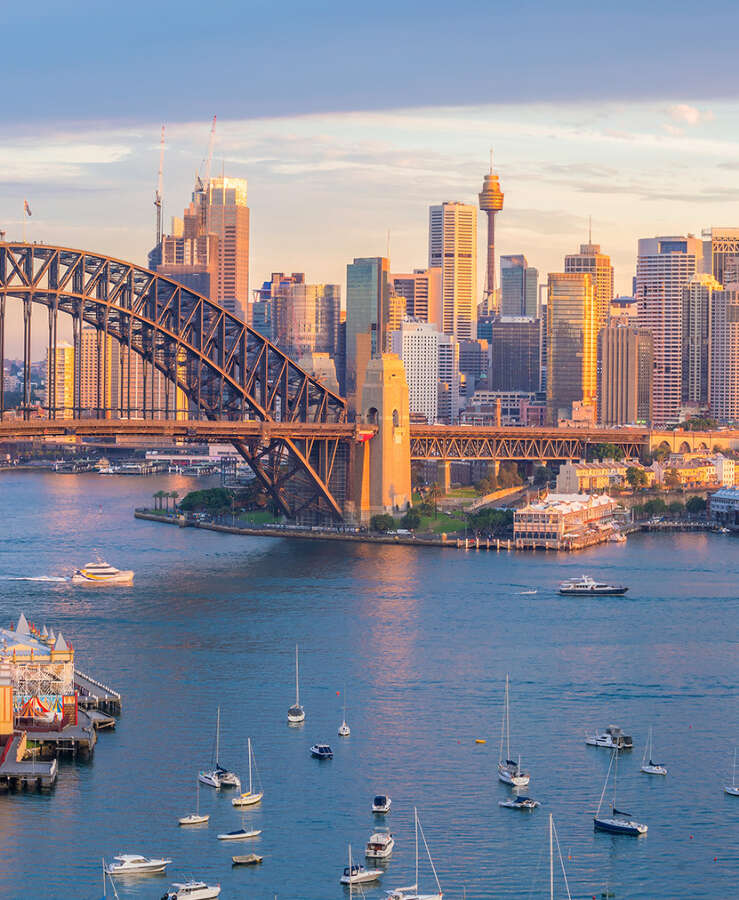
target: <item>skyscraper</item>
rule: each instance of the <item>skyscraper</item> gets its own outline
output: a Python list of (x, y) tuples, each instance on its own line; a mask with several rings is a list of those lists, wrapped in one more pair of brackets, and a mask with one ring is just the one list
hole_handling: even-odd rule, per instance
[(47, 348), (47, 375), (46, 380), (45, 403), (50, 418), (73, 418), (74, 412), (74, 349), (72, 345), (66, 342), (59, 342), (51, 349), (51, 356)]
[(683, 289), (699, 269), (703, 249), (700, 241), (694, 237), (670, 236), (639, 240), (635, 292), (637, 300), (639, 326), (651, 330), (654, 347), (653, 404), (653, 420), (655, 427), (678, 424), (682, 398), (682, 335)]
[(652, 335), (648, 330), (627, 324), (609, 324), (600, 330), (597, 341), (598, 345), (597, 389), (598, 422), (607, 427), (628, 424), (652, 425), (652, 385), (653, 351)]
[(703, 232), (703, 264), (702, 271), (713, 276), (722, 286), (729, 283), (727, 279), (727, 270), (731, 263), (739, 262), (739, 228), (722, 227), (718, 228), (713, 227)]
[(540, 362), (541, 324), (540, 320), (526, 317), (509, 317), (503, 316), (493, 321), (490, 341), (491, 367), (488, 380), (490, 391), (523, 391), (533, 393), (540, 390)]
[(439, 396), (439, 345), (442, 334), (430, 323), (408, 318), (402, 322), (400, 329), (392, 332), (391, 339), (391, 351), (401, 357), (405, 368), (409, 391), (409, 410), (411, 414), (423, 415), (428, 423), (432, 424), (437, 421)]
[(712, 303), (709, 384), (710, 413), (721, 423), (739, 425), (739, 287), (735, 285), (713, 294)]
[(495, 216), (503, 209), (504, 195), (500, 187), (498, 176), (493, 172), (492, 151), (491, 149), (489, 173), (484, 177), (483, 186), (479, 196), (479, 207), (487, 215), (487, 248), (485, 294), (485, 314), (498, 313), (497, 295), (495, 281)]
[(580, 245), (580, 253), (565, 255), (565, 272), (570, 273), (582, 272), (591, 274), (595, 296), (596, 336), (598, 331), (608, 323), (610, 304), (614, 294), (614, 273), (609, 256), (600, 252), (600, 245), (590, 242)]
[(384, 339), (389, 293), (389, 260), (384, 257), (355, 258), (353, 263), (347, 265), (346, 322), (346, 364), (345, 387), (350, 402), (354, 407), (361, 395), (365, 371), (370, 358), (382, 350), (385, 343)]
[(696, 411), (706, 409), (709, 402), (709, 347), (711, 335), (712, 299), (715, 292), (721, 290), (721, 284), (710, 274), (696, 273), (684, 287), (682, 294), (682, 404), (694, 407)]
[(273, 328), (274, 340), (281, 349), (294, 359), (313, 353), (328, 353), (332, 358), (336, 355), (340, 307), (340, 286), (333, 284), (305, 284), (301, 277), (300, 281), (282, 282), (273, 301)]
[(442, 319), (442, 330), (460, 340), (476, 339), (477, 301), (477, 275), (476, 264), (477, 242), (477, 207), (458, 202), (446, 203), (430, 207), (429, 224), (429, 267), (440, 267), (442, 271), (442, 293), (441, 297)]
[(441, 287), (442, 267), (424, 269), (415, 269), (413, 273), (395, 274), (390, 275), (391, 286), (395, 293), (406, 298), (406, 315), (418, 320), (432, 323), (438, 330), (442, 330)]
[(501, 272), (500, 303), (500, 315), (505, 316), (525, 316), (533, 318), (537, 318), (538, 290), (538, 270), (528, 266), (526, 257), (522, 254), (500, 256)]
[(550, 273), (548, 282), (547, 327), (547, 422), (555, 426), (560, 418), (571, 418), (573, 403), (596, 408), (597, 375), (596, 371), (595, 292), (592, 277), (589, 273)]

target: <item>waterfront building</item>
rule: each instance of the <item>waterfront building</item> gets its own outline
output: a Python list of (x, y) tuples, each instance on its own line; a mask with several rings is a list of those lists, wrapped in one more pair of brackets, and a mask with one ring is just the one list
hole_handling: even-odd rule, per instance
[(385, 257), (355, 258), (347, 267), (346, 318), (346, 352), (345, 387), (350, 404), (354, 409), (362, 391), (362, 384), (369, 360), (380, 352), (385, 345), (384, 330), (389, 293), (389, 260)]
[(595, 334), (607, 324), (614, 293), (614, 273), (609, 256), (601, 252), (600, 245), (590, 242), (580, 245), (580, 253), (565, 255), (565, 273), (590, 273), (594, 295)]
[(652, 391), (653, 345), (651, 331), (627, 324), (609, 324), (599, 331), (597, 343), (597, 407), (599, 424), (607, 427), (628, 424), (650, 425), (652, 418)]
[(635, 294), (637, 298), (639, 326), (652, 331), (654, 354), (653, 381), (653, 425), (658, 428), (679, 423), (682, 400), (682, 330), (683, 290), (698, 270), (702, 257), (702, 243), (694, 237), (673, 236), (639, 239)]
[(549, 275), (547, 314), (547, 424), (556, 425), (560, 419), (573, 419), (573, 404), (579, 404), (596, 410), (597, 366), (594, 285), (590, 273), (554, 273)]
[(400, 357), (404, 365), (409, 392), (409, 411), (412, 416), (422, 416), (426, 422), (432, 424), (436, 422), (438, 417), (439, 391), (439, 345), (443, 335), (430, 323), (407, 318), (402, 323), (400, 329), (393, 331), (391, 336), (392, 352)]
[(739, 488), (735, 487), (733, 488), (725, 487), (713, 493), (709, 499), (709, 513), (712, 519), (716, 520), (721, 525), (730, 527), (739, 528)]
[(711, 323), (714, 292), (721, 290), (721, 285), (711, 274), (696, 273), (684, 287), (682, 297), (682, 406), (692, 406), (698, 411), (707, 409), (709, 402), (709, 347), (711, 336)]
[(594, 461), (566, 462), (561, 465), (556, 480), (556, 492), (565, 494), (608, 490), (613, 487), (620, 487), (627, 484), (626, 474), (628, 469), (632, 467), (640, 469), (646, 477), (645, 487), (653, 486), (655, 479), (655, 472), (651, 469), (643, 466), (638, 460), (617, 462), (613, 460)]
[(712, 299), (712, 310), (710, 328), (709, 376), (709, 399), (711, 415), (723, 424), (739, 424), (739, 286), (735, 285), (722, 291), (714, 292)]
[(432, 323), (438, 331), (442, 331), (442, 313), (441, 298), (442, 268), (438, 266), (424, 269), (414, 269), (412, 273), (390, 274), (390, 289), (397, 295), (404, 296), (406, 303), (406, 315), (415, 319)]
[(513, 316), (517, 317), (522, 316), (536, 318), (538, 313), (538, 270), (528, 265), (525, 255), (521, 254), (501, 256), (500, 261), (501, 272), (500, 305), (500, 315), (508, 317)]
[(491, 358), (488, 385), (492, 391), (512, 391), (535, 392), (540, 391), (541, 320), (522, 316), (504, 316), (491, 322), (490, 353)]
[(731, 277), (729, 269), (735, 265), (739, 259), (739, 228), (721, 227), (713, 227), (702, 232), (703, 245), (703, 272), (711, 275), (722, 285), (727, 285), (731, 283)]
[(737, 482), (737, 477), (739, 470), (734, 459), (725, 456), (719, 453), (712, 458), (716, 472), (716, 479), (717, 483), (723, 486), (733, 487)]
[(442, 331), (460, 340), (476, 339), (477, 301), (477, 210), (474, 206), (458, 202), (447, 202), (429, 207), (429, 268), (442, 268), (441, 298), (442, 318)]
[(660, 483), (664, 484), (668, 472), (673, 473), (681, 487), (698, 487), (711, 486), (717, 484), (717, 472), (714, 460), (702, 457), (698, 458), (687, 458), (677, 461), (670, 458), (665, 464), (656, 464), (657, 478)]
[(47, 348), (46, 365), (47, 375), (45, 393), (45, 406), (49, 411), (48, 415), (58, 418), (73, 418), (74, 412), (74, 349), (72, 345), (63, 341), (57, 343), (52, 350), (53, 360)]
[(518, 548), (572, 549), (606, 540), (612, 529), (613, 519), (618, 503), (605, 494), (595, 495), (580, 493), (565, 494), (551, 493), (546, 497), (514, 511), (514, 545)]

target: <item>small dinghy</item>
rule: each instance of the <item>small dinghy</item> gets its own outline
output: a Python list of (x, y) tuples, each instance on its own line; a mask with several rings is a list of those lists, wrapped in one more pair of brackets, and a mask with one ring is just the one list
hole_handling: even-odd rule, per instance
[(232, 857), (232, 865), (256, 865), (262, 863), (263, 857), (256, 854), (249, 854), (247, 855), (236, 855)]
[(532, 810), (541, 805), (540, 802), (525, 796), (519, 796), (510, 799), (499, 801), (499, 806), (507, 808), (525, 810)]
[(242, 828), (232, 831), (218, 834), (217, 837), (220, 840), (244, 840), (254, 838), (261, 834), (261, 829), (249, 830)]

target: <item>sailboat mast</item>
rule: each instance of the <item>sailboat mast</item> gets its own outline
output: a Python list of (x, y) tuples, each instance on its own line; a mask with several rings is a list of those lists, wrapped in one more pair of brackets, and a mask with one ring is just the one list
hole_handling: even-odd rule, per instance
[(249, 792), (251, 795), (252, 789), (252, 755), (250, 737), (248, 739), (248, 758), (249, 780)]
[(505, 700), (506, 730), (506, 759), (510, 759), (510, 736), (509, 713), (509, 677), (507, 673), (506, 677)]
[(299, 706), (299, 684), (298, 653), (298, 646), (296, 643), (295, 658), (296, 687), (296, 706)]
[(616, 796), (617, 788), (617, 781), (618, 759), (618, 751), (617, 749), (613, 751), (615, 756), (614, 779), (613, 805), (612, 806), (615, 811)]
[(199, 815), (199, 800), (200, 786), (199, 788), (200, 782), (198, 778), (196, 781), (196, 815), (200, 816)]
[(414, 809), (415, 835), (415, 884), (416, 892), (418, 889), (418, 867), (419, 863), (418, 850), (418, 818), (417, 809), (415, 806)]
[(550, 890), (550, 900), (554, 900), (554, 878), (553, 874), (554, 870), (553, 863), (553, 826), (552, 815), (550, 812), (549, 817), (549, 868)]
[(219, 750), (220, 728), (220, 706), (218, 706), (217, 711), (217, 723), (216, 746), (216, 760), (215, 758), (216, 768), (219, 764)]
[(351, 899), (353, 891), (352, 872), (352, 859), (351, 844), (349, 844), (348, 856), (349, 860), (349, 895)]

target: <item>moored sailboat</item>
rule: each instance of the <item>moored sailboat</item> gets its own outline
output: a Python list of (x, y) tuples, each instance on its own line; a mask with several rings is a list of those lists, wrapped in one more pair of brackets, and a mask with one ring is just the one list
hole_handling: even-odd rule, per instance
[(209, 814), (200, 814), (199, 809), (200, 783), (200, 778), (196, 782), (196, 812), (183, 817), (179, 818), (178, 823), (182, 826), (196, 825), (208, 822), (210, 817)]
[[(239, 807), (255, 805), (261, 801), (263, 797), (263, 792), (260, 785), (260, 790), (253, 792), (252, 775), (253, 752), (250, 738), (248, 738), (248, 791), (242, 793), (232, 799), (232, 805)], [(259, 780), (259, 775), (257, 770), (257, 780)], [(254, 767), (256, 770), (256, 764), (254, 760)]]
[[(387, 893), (387, 900), (443, 900), (443, 894), (429, 849), (421, 826), (416, 808), (414, 807), (415, 841), (415, 881), (413, 885), (392, 890)], [(427, 894), (421, 894), (418, 889), (419, 879), (419, 845), (418, 840), (419, 830), (436, 883), (436, 892)]]
[(736, 771), (737, 751), (735, 747), (734, 755), (732, 781), (732, 785), (724, 784), (724, 792), (733, 796), (739, 796), (739, 787), (736, 783)]
[(652, 726), (649, 727), (648, 740), (645, 749), (640, 771), (646, 774), (667, 776), (667, 768), (661, 764), (653, 762), (652, 757), (652, 745), (653, 741), (652, 730)]
[(214, 766), (209, 770), (204, 770), (199, 773), (199, 781), (218, 790), (222, 787), (226, 786), (231, 787), (240, 787), (240, 781), (238, 777), (235, 773), (228, 770), (221, 765), (219, 760), (220, 744), (220, 705), (217, 710), (217, 721), (214, 762)]
[[(509, 677), (506, 673), (503, 719), (502, 718), (498, 773), (499, 780), (515, 787), (522, 787), (529, 784), (530, 776), (527, 772), (522, 771), (520, 765), (520, 755), (517, 762), (511, 759), (510, 748), (509, 691)], [(504, 741), (506, 749), (506, 755), (504, 760), (503, 753)]]
[(292, 725), (301, 724), (305, 719), (305, 712), (303, 708), (300, 704), (299, 691), (299, 675), (298, 652), (298, 646), (296, 643), (295, 652), (295, 687), (296, 691), (295, 704), (290, 707), (287, 714), (288, 723)]
[[(631, 814), (616, 808), (616, 789), (618, 758), (618, 750), (613, 750), (603, 789), (594, 819), (594, 829), (618, 834), (637, 836), (647, 833), (648, 826), (631, 818)], [(617, 764), (614, 773), (614, 793), (611, 805), (611, 815), (601, 815), (600, 813), (614, 760)]]

